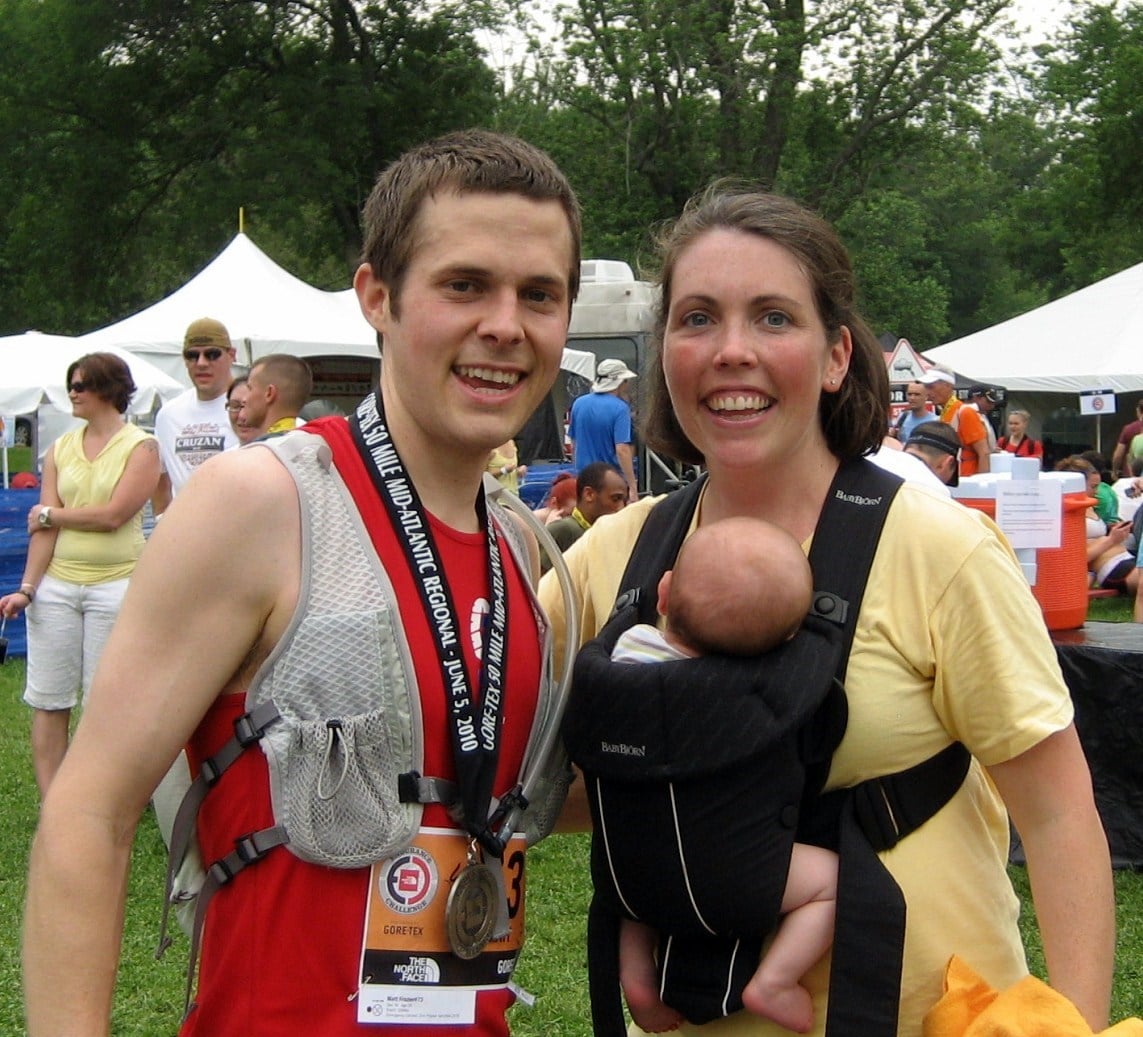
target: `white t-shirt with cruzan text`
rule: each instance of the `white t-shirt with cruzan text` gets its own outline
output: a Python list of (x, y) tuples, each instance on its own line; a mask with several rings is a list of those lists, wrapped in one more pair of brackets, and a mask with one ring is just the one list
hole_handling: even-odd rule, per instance
[(156, 418), (155, 434), (158, 441), (163, 469), (169, 476), (173, 493), (177, 493), (197, 467), (213, 456), (239, 444), (228, 419), (225, 393), (210, 401), (199, 401), (196, 390), (190, 389), (163, 405)]

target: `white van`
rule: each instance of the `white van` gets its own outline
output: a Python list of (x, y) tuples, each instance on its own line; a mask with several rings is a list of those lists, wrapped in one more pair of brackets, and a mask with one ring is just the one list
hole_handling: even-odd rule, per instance
[[(651, 283), (636, 279), (630, 266), (624, 261), (593, 259), (581, 261), (581, 287), (571, 314), (567, 347), (592, 354), (597, 362), (609, 358), (619, 359), (639, 374), (632, 400), (635, 425), (645, 397), (650, 342), (658, 291)], [(590, 381), (563, 372), (552, 392), (549, 404), (537, 411), (520, 436), (521, 455), (532, 467), (520, 492), (531, 504), (543, 499), (556, 472), (573, 468), (566, 453), (567, 416), (572, 400), (590, 388)], [(641, 493), (660, 493), (680, 478), (681, 467), (650, 452), (636, 439), (636, 472)]]

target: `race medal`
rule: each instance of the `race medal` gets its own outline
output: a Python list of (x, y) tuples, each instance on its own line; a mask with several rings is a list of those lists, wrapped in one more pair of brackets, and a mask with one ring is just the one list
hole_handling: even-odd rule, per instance
[(449, 895), (446, 908), (446, 927), (450, 948), (457, 957), (467, 960), (477, 957), (487, 946), (493, 935), (498, 913), (499, 889), (491, 868), (484, 864), (470, 862), (455, 881)]

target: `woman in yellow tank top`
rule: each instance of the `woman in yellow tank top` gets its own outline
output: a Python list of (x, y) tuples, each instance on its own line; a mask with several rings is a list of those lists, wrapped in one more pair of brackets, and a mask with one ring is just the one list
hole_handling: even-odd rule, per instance
[(69, 365), (66, 381), (74, 415), (86, 423), (60, 437), (45, 454), (41, 498), (28, 514), (29, 547), (21, 587), (0, 598), (0, 613), (10, 618), (27, 609), (27, 673), (24, 700), (33, 708), (32, 745), (36, 781), (42, 798), (66, 751), (71, 710), (90, 687), (91, 678), (143, 545), (142, 509), (156, 488), (161, 468), (155, 438), (126, 421), (124, 415), (136, 389), (127, 363), (112, 353), (90, 353)]

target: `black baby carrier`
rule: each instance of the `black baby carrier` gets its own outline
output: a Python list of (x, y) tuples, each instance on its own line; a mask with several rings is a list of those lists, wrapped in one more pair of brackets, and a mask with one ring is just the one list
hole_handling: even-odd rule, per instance
[(969, 755), (958, 745), (909, 771), (821, 797), (831, 758), (845, 730), (846, 706), (842, 681), (868, 571), (899, 479), (864, 460), (842, 465), (832, 485), (808, 554), (816, 587), (810, 611), (796, 637), (758, 658), (713, 656), (649, 665), (610, 662), (617, 636), (636, 622), (654, 622), (657, 582), (672, 563), (691, 523), (702, 483), (677, 491), (652, 510), (628, 563), (612, 618), (579, 655), (563, 733), (570, 756), (583, 772), (593, 819), (591, 862), (594, 893), (588, 920), (589, 978), (596, 1037), (625, 1034), (618, 984), (618, 930), (622, 917), (644, 922), (660, 932), (658, 963), (662, 1000), (699, 1025), (742, 1009), (741, 993), (778, 918), (793, 843), (802, 840), (840, 850), (838, 909), (827, 1024), (831, 1037), (890, 1037), (895, 1034), (904, 924), (904, 899), (875, 856), (937, 811), (962, 782)]

